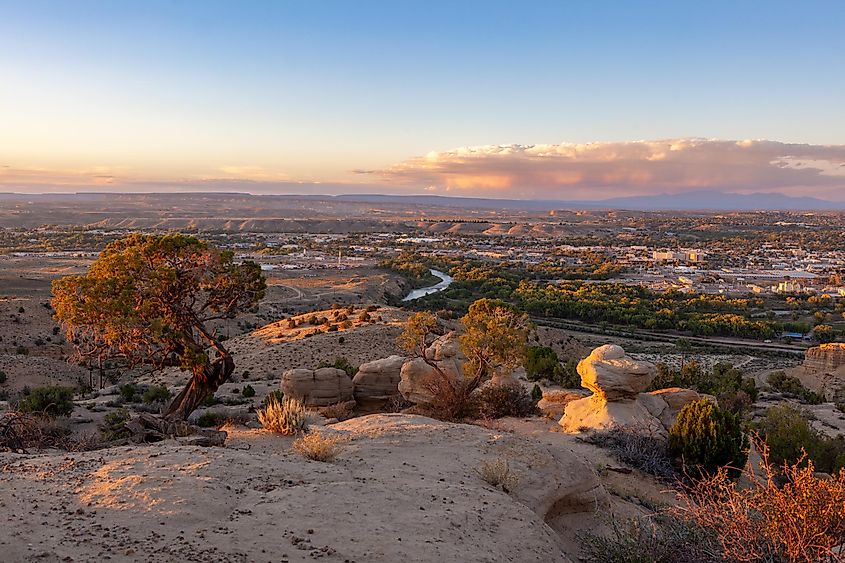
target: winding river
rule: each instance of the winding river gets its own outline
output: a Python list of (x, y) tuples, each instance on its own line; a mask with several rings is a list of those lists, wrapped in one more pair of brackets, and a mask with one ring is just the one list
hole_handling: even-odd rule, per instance
[(438, 270), (430, 269), (432, 275), (441, 279), (441, 281), (435, 285), (413, 290), (401, 301), (405, 302), (410, 301), (441, 291), (448, 287), (452, 283), (453, 278), (447, 274)]

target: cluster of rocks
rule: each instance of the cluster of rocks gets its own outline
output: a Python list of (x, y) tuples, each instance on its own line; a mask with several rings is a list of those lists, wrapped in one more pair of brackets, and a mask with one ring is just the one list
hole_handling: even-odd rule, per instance
[(705, 398), (713, 398), (689, 389), (671, 388), (645, 392), (656, 376), (656, 368), (652, 363), (632, 359), (619, 345), (605, 345), (595, 349), (577, 365), (583, 388), (592, 391), (592, 395), (567, 402), (559, 424), (568, 432), (581, 432), (587, 430), (607, 430), (618, 427), (626, 427), (655, 435), (665, 436), (680, 410), (688, 403)]

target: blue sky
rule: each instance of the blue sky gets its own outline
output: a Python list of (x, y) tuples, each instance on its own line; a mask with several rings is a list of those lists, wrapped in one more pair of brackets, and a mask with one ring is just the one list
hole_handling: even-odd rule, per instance
[[(704, 2), (590, 1), (552, 2), (182, 1), (0, 1), (0, 167), (0, 185), (21, 190), (47, 185), (82, 186), (201, 185), (212, 181), (257, 182), (268, 191), (301, 181), (383, 186), (386, 191), (421, 190), (496, 195), (509, 190), (519, 196), (574, 195), (595, 186), (595, 179), (527, 186), (537, 178), (513, 173), (508, 181), (473, 184), (472, 177), (489, 176), (485, 167), (502, 168), (502, 153), (489, 165), (490, 151), (473, 151), (472, 174), (463, 174), (452, 158), (447, 172), (419, 163), (441, 161), (461, 147), (550, 145), (692, 138), (731, 140), (759, 139), (816, 146), (845, 144), (845, 31), (845, 2)], [(831, 181), (793, 187), (804, 192), (837, 198), (839, 184)], [(803, 160), (827, 162), (817, 170), (837, 169), (839, 153), (819, 159), (804, 150)], [(713, 187), (766, 189), (739, 176)], [(648, 185), (621, 178), (618, 194), (648, 190)], [(705, 183), (686, 179), (677, 180), (680, 188)], [(772, 159), (791, 159), (793, 151), (784, 149)], [(787, 190), (793, 186), (775, 182), (771, 189)]]

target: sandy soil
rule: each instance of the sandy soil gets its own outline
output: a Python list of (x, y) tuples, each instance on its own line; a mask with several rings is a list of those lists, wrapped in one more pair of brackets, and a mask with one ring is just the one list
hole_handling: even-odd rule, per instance
[[(373, 415), (314, 430), (340, 436), (342, 451), (333, 463), (308, 462), (290, 449), (291, 439), (256, 430), (229, 427), (230, 436), (224, 448), (199, 448), (170, 442), (81, 453), (29, 455), (0, 454), (0, 507), (6, 515), (0, 531), (0, 548), (9, 561), (85, 561), (94, 558), (121, 561), (385, 561), (544, 561), (569, 561), (577, 552), (576, 530), (601, 526), (612, 511), (629, 513), (639, 510), (631, 499), (605, 493), (601, 483), (623, 490), (636, 479), (636, 494), (644, 495), (642, 478), (601, 470), (607, 460), (600, 456), (585, 464), (582, 454), (595, 454), (565, 435), (550, 432), (541, 418), (528, 422), (502, 422), (503, 429), (489, 430), (474, 426), (442, 423), (410, 415)], [(518, 479), (509, 494), (484, 482), (476, 471), (483, 460), (506, 459)]]

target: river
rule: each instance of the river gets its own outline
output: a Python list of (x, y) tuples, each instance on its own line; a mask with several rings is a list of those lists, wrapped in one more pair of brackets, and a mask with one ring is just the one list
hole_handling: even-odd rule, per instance
[(449, 286), (452, 282), (453, 278), (447, 274), (435, 269), (430, 269), (431, 274), (441, 279), (441, 281), (435, 285), (413, 290), (402, 300), (404, 302), (411, 301), (443, 290)]

